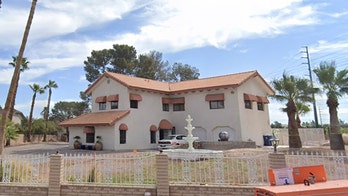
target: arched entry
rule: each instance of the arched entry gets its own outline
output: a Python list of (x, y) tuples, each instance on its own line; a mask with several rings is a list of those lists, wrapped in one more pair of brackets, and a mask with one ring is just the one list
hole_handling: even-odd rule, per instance
[(218, 141), (219, 137), (219, 133), (223, 131), (224, 131), (228, 132), (229, 136), (229, 141), (238, 141), (237, 135), (236, 131), (232, 128), (228, 126), (220, 126), (216, 127), (212, 130), (213, 134), (213, 141)]
[(160, 140), (165, 138), (172, 133), (173, 127), (171, 123), (167, 120), (166, 119), (162, 119), (159, 124), (159, 138)]
[(208, 140), (207, 135), (207, 130), (202, 127), (195, 127), (195, 128), (192, 132), (192, 133), (194, 137), (198, 137), (199, 139), (199, 141), (206, 141)]

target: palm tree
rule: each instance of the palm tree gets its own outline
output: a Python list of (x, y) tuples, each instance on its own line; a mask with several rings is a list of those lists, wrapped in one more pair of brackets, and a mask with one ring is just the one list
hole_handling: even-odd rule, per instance
[[(303, 114), (309, 113), (310, 109), (309, 105), (306, 104), (301, 102), (295, 102), (296, 109), (296, 113), (295, 118), (298, 128), (299, 128), (303, 127), (301, 125), (301, 121), (300, 116)], [(287, 112), (287, 108), (282, 108), (281, 110), (286, 113)]]
[(49, 111), (51, 99), (52, 92), (52, 88), (58, 88), (58, 86), (56, 82), (51, 80), (49, 80), (48, 84), (43, 88), (48, 89), (49, 89), (48, 99), (47, 106), (45, 109), (44, 119), (45, 117), (45, 123), (46, 127), (45, 125), (46, 131), (45, 129), (43, 141), (46, 141), (47, 125), (49, 115)]
[(34, 85), (30, 85), (28, 86), (32, 89), (33, 93), (31, 108), (29, 117), (28, 130), (28, 140), (30, 143), (31, 139), (31, 133), (32, 125), (33, 111), (35, 103), (35, 101), (37, 93), (42, 94), (45, 92), (45, 89), (41, 87), (37, 84), (32, 84)]
[(334, 61), (328, 62), (320, 62), (319, 68), (313, 70), (322, 86), (322, 90), (326, 93), (327, 99), (327, 105), (329, 109), (330, 121), (329, 137), (330, 139), (330, 150), (345, 150), (345, 146), (342, 138), (342, 134), (340, 132), (340, 126), (338, 118), (338, 114), (337, 109), (339, 104), (338, 101), (339, 98), (348, 93), (348, 69), (344, 69), (340, 71), (336, 70), (336, 66)]
[[(12, 102), (11, 103), (9, 112), (8, 117), (9, 120), (12, 120), (14, 112), (15, 99), (16, 97), (18, 87), (20, 76), (19, 74), (16, 83), (16, 87), (14, 89), (14, 97)], [(31, 62), (27, 61), (27, 58), (23, 57), (22, 60), (20, 71), (20, 72), (24, 72), (24, 71), (29, 69), (29, 68), (28, 64)], [(13, 61), (8, 64), (12, 66), (15, 67), (16, 65), (17, 57), (13, 56), (12, 57)]]
[(300, 102), (297, 102), (295, 103), (297, 111), (296, 112), (296, 121), (299, 129), (300, 128), (302, 127), (301, 122), (300, 116), (305, 114), (311, 111), (310, 106), (304, 103)]
[(17, 85), (16, 83), (17, 83), (20, 71), (20, 65), (22, 61), (23, 56), (27, 41), (29, 35), (30, 29), (34, 14), (36, 6), (37, 0), (32, 0), (31, 8), (30, 11), (25, 29), (22, 41), (17, 58), (16, 64), (9, 89), (2, 117), (0, 129), (0, 155), (4, 154), (3, 153), (4, 147), (5, 131), (6, 123), (11, 105), (14, 99), (14, 90)]
[(288, 120), (289, 147), (290, 148), (302, 148), (302, 143), (300, 138), (297, 124), (296, 119), (297, 112), (296, 103), (299, 102), (308, 102), (312, 101), (311, 93), (314, 90), (310, 86), (309, 80), (305, 79), (298, 78), (294, 76), (289, 76), (284, 73), (281, 79), (271, 81), (276, 93), (271, 97), (281, 102), (286, 101), (286, 106), (285, 111), (287, 112)]

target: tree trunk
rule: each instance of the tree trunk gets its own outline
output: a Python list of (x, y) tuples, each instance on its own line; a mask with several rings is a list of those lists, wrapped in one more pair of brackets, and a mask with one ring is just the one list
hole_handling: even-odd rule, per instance
[(43, 142), (46, 142), (47, 138), (46, 140), (47, 136), (48, 126), (49, 110), (50, 103), (51, 99), (51, 96), (52, 92), (50, 88), (49, 89), (48, 101), (45, 113), (45, 130), (44, 135)]
[(296, 107), (293, 101), (289, 101), (287, 104), (288, 125), (289, 143), (289, 148), (302, 148), (302, 143), (300, 138), (296, 120), (295, 118), (296, 112)]
[(20, 72), (22, 71), (19, 71), (18, 74), (15, 88), (14, 89), (13, 100), (11, 102), (9, 111), (8, 118), (11, 122), (12, 121), (14, 113), (14, 108), (16, 96), (19, 82), (20, 76)]
[(299, 116), (297, 114), (296, 119), (297, 127), (300, 128), (302, 128), (301, 124), (301, 120)]
[(10, 108), (12, 101), (14, 104), (14, 90), (17, 85), (16, 82), (18, 79), (21, 66), (21, 64), (26, 44), (29, 34), (32, 21), (37, 1), (38, 0), (32, 0), (32, 3), (25, 30), (24, 33), (21, 45), (17, 59), (16, 65), (14, 71), (14, 73), (12, 77), (11, 82), (7, 96), (7, 97), (4, 110), (2, 116), (2, 123), (0, 129), (0, 155), (2, 155), (3, 154), (5, 138), (5, 133), (6, 121), (7, 121)]
[(345, 145), (343, 141), (342, 135), (340, 132), (340, 127), (338, 117), (337, 109), (338, 105), (338, 101), (333, 99), (328, 99), (327, 104), (329, 108), (330, 122), (329, 139), (330, 137), (330, 149), (333, 150), (345, 150)]
[(32, 98), (32, 102), (31, 107), (29, 118), (28, 127), (28, 141), (29, 143), (31, 141), (31, 137), (32, 133), (31, 134), (32, 130), (31, 132), (32, 128), (32, 124), (33, 114), (34, 107), (36, 96), (36, 92), (35, 92)]

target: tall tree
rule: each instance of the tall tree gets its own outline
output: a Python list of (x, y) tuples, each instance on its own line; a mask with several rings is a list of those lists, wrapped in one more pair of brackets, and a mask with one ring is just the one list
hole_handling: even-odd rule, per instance
[(41, 87), (37, 84), (32, 84), (34, 85), (30, 85), (28, 86), (32, 89), (33, 93), (31, 106), (29, 118), (28, 127), (28, 139), (29, 143), (31, 140), (32, 132), (31, 134), (32, 129), (33, 113), (35, 102), (36, 97), (37, 93), (42, 94), (45, 92), (45, 89)]
[(133, 46), (114, 44), (112, 49), (105, 49), (97, 51), (93, 50), (90, 57), (87, 57), (87, 61), (84, 61), (85, 66), (84, 69), (86, 72), (86, 79), (92, 83), (102, 74), (107, 71), (111, 72), (124, 74), (129, 75), (133, 75), (136, 64), (137, 58), (136, 51)]
[(14, 90), (17, 85), (16, 83), (17, 83), (20, 71), (20, 67), (25, 49), (30, 30), (31, 25), (33, 18), (36, 6), (37, 0), (32, 0), (31, 8), (30, 11), (25, 29), (20, 49), (17, 58), (16, 64), (12, 78), (7, 97), (3, 114), (2, 115), (1, 125), (0, 130), (0, 155), (2, 155), (4, 149), (5, 131), (6, 121), (8, 120), (8, 116), (10, 108), (14, 98)]
[(199, 75), (199, 70), (186, 64), (176, 63), (170, 67), (168, 61), (162, 60), (162, 53), (155, 51), (151, 51), (148, 53), (142, 54), (137, 57), (137, 52), (133, 46), (115, 44), (112, 49), (94, 50), (92, 51), (90, 56), (84, 62), (84, 69), (86, 73), (86, 79), (92, 83), (101, 75), (106, 71), (128, 75), (151, 79), (161, 81), (181, 81), (194, 79), (198, 79)]
[[(16, 87), (14, 89), (14, 97), (12, 102), (11, 103), (9, 112), (8, 117), (9, 120), (12, 120), (14, 112), (14, 108), (16, 96), (19, 83), (20, 75), (20, 73), (19, 74), (16, 83)], [(23, 57), (22, 60), (20, 71), (21, 72), (25, 72), (24, 71), (29, 69), (29, 66), (28, 66), (30, 62), (26, 59), (28, 58)], [(13, 56), (12, 57), (13, 61), (8, 64), (12, 66), (15, 67), (16, 65), (17, 57)]]
[(296, 112), (296, 121), (299, 129), (300, 128), (302, 127), (301, 125), (301, 121), (300, 116), (305, 114), (311, 111), (311, 110), (308, 104), (306, 104), (301, 102), (297, 102), (295, 103), (297, 111)]
[(87, 103), (82, 101), (83, 102), (67, 102), (59, 101), (61, 102), (57, 102), (52, 109), (52, 113), (51, 117), (53, 121), (59, 122), (81, 115), (89, 111), (89, 107)]
[[(299, 128), (303, 127), (301, 125), (301, 121), (300, 116), (305, 114), (309, 112), (310, 110), (310, 108), (308, 104), (302, 102), (296, 101), (295, 104), (296, 108), (296, 112), (295, 119), (297, 123), (298, 128)], [(282, 108), (282, 111), (286, 113), (287, 112), (287, 108)]]
[(348, 69), (344, 69), (339, 72), (336, 68), (335, 61), (327, 62), (325, 61), (320, 63), (319, 67), (313, 70), (322, 86), (322, 90), (326, 93), (327, 99), (327, 105), (329, 109), (330, 121), (329, 137), (330, 139), (330, 150), (344, 150), (345, 146), (342, 138), (342, 134), (340, 132), (340, 126), (339, 122), (337, 109), (339, 104), (338, 100), (344, 95), (348, 93)]
[(281, 79), (276, 79), (270, 82), (275, 90), (275, 95), (271, 96), (275, 99), (281, 102), (287, 102), (285, 110), (286, 110), (288, 118), (288, 126), (289, 144), (289, 148), (302, 148), (302, 143), (299, 134), (298, 128), (295, 117), (297, 113), (297, 110), (295, 102), (299, 102), (300, 100), (303, 102), (309, 102), (313, 100), (311, 94), (313, 90), (310, 86), (309, 80), (305, 79), (298, 78), (294, 76), (289, 76), (284, 73)]
[(154, 80), (163, 81), (169, 81), (168, 76), (171, 67), (169, 66), (169, 62), (162, 59), (162, 55), (163, 56), (161, 52), (155, 51), (153, 50), (146, 54), (145, 55), (149, 57), (153, 60), (153, 66), (155, 71), (155, 75)]
[(138, 77), (150, 79), (153, 79), (154, 81), (156, 72), (154, 65), (154, 61), (151, 57), (144, 55), (139, 55), (137, 66), (135, 69), (135, 76)]
[(170, 80), (175, 82), (179, 81), (183, 81), (188, 80), (198, 79), (200, 75), (198, 69), (187, 64), (183, 65), (182, 63), (174, 63), (174, 64), (172, 67), (172, 71), (170, 75)]
[(49, 115), (50, 105), (52, 92), (52, 88), (58, 88), (58, 86), (56, 82), (51, 80), (50, 79), (47, 85), (45, 85), (44, 89), (47, 90), (48, 88), (48, 96), (47, 107), (45, 109), (45, 113), (44, 117), (46, 126), (46, 131), (45, 129), (43, 141), (46, 141), (47, 126)]

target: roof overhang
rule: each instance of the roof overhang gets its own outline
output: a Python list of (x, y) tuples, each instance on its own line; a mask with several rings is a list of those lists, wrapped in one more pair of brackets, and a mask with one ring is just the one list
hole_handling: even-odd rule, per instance
[(66, 127), (91, 126), (113, 126), (116, 122), (124, 117), (130, 113), (130, 109), (125, 111), (121, 111), (103, 112), (99, 112), (89, 113), (78, 116), (78, 117), (66, 120), (59, 123), (60, 126)]

